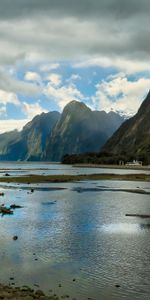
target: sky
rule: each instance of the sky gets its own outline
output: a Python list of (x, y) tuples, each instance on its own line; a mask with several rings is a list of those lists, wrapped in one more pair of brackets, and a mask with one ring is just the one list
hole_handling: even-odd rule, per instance
[(150, 8), (150, 0), (144, 0), (39, 0), (0, 0), (0, 133), (18, 128), (20, 130), (24, 124), (40, 113), (56, 110), (61, 111), (66, 104), (72, 100), (82, 101), (94, 110), (116, 111), (129, 117), (135, 114), (150, 88), (150, 28), (149, 24)]

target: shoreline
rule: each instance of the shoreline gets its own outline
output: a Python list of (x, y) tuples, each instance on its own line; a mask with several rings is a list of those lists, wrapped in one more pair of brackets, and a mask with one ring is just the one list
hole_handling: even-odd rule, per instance
[(114, 165), (110, 164), (112, 165), (107, 164), (109, 165), (103, 164), (94, 164), (90, 163), (92, 164), (80, 163), (82, 164), (78, 163), (80, 164), (74, 164), (71, 166), (78, 168), (93, 168), (112, 169), (116, 169), (131, 170), (141, 170), (150, 171), (150, 167), (149, 165), (147, 166), (135, 166), (137, 165), (133, 166), (119, 165)]
[(32, 175), (22, 176), (14, 177), (16, 176), (11, 177), (11, 176), (0, 177), (0, 182), (13, 183), (23, 183), (27, 184), (36, 183), (63, 183), (79, 181), (94, 180), (108, 180), (127, 181), (145, 181), (150, 182), (150, 174), (112, 174), (105, 173), (101, 174), (93, 174), (73, 175)]

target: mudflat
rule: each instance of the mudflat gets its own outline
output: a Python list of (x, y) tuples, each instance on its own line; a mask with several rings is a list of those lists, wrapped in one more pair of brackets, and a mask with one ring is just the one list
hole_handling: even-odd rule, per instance
[(75, 181), (94, 180), (114, 180), (133, 181), (145, 181), (149, 182), (150, 180), (150, 174), (124, 174), (107, 174), (103, 173), (105, 174), (93, 174), (73, 175), (33, 175), (13, 177), (12, 176), (6, 177), (5, 176), (0, 178), (0, 182), (4, 182), (11, 183), (11, 182), (16, 183), (28, 183), (26, 184), (35, 183), (46, 183), (51, 182), (55, 183), (60, 182), (71, 182)]

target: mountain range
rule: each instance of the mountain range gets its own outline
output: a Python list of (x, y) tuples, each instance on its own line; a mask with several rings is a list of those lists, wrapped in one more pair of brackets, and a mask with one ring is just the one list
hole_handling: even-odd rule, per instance
[(42, 160), (44, 153), (48, 136), (50, 136), (52, 130), (56, 124), (60, 116), (60, 112), (50, 112), (48, 113), (43, 113), (34, 117), (32, 121), (27, 123), (23, 128), (23, 129), (20, 133), (16, 130), (9, 132), (4, 133), (0, 135), (0, 160), (7, 160), (14, 161), (21, 160), (32, 161)]
[(95, 152), (99, 151), (108, 139), (118, 128), (125, 119), (118, 114), (112, 111), (108, 113), (104, 111), (93, 111), (83, 103), (74, 100), (67, 104), (61, 114), (57, 111), (44, 113), (33, 118), (33, 120), (27, 123), (20, 132), (16, 130), (4, 133), (0, 135), (0, 160), (10, 160), (15, 161), (19, 160), (32, 161), (46, 160), (53, 161), (60, 161), (65, 154), (75, 154), (87, 152)]
[(46, 159), (49, 159), (53, 161), (61, 160), (62, 157), (66, 154), (77, 153), (92, 152), (96, 152), (103, 146), (106, 141), (120, 125), (124, 120), (117, 114), (113, 112), (107, 113), (103, 111), (93, 111), (82, 102), (72, 101), (65, 107), (59, 120), (53, 130), (46, 149)]
[(127, 120), (123, 122), (120, 126), (101, 148), (97, 153), (87, 153), (75, 155), (68, 155), (63, 158), (63, 163), (80, 163), (84, 162), (89, 163), (115, 164), (117, 164), (120, 160), (125, 162), (135, 160), (141, 160), (145, 164), (150, 164), (150, 91), (146, 98), (141, 105), (138, 111), (134, 116)]
[(118, 155), (122, 154), (123, 155), (129, 159), (137, 159), (147, 162), (145, 163), (150, 163), (150, 90), (146, 98), (143, 102), (138, 111), (137, 114), (128, 120), (125, 121), (106, 143), (102, 149), (102, 151), (104, 151), (110, 153), (114, 155)]

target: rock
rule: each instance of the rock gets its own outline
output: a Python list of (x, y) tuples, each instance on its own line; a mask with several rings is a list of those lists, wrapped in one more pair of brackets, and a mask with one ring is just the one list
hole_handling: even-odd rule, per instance
[(13, 240), (17, 240), (18, 238), (19, 237), (15, 235), (14, 237), (13, 235)]
[(13, 209), (22, 208), (22, 206), (14, 204), (13, 204), (9, 206), (11, 207), (9, 208)]
[(0, 208), (0, 212), (2, 215), (9, 214), (13, 214), (13, 210), (12, 212), (11, 208), (7, 208), (6, 206), (1, 205)]
[(52, 296), (46, 296), (42, 290), (40, 290), (40, 289), (35, 292), (33, 289), (27, 286), (17, 287), (13, 287), (9, 285), (10, 286), (5, 286), (1, 284), (0, 285), (0, 299), (7, 300), (9, 299), (14, 300), (31, 300), (35, 299), (52, 300), (57, 300), (59, 299), (56, 294)]
[(31, 290), (27, 287), (25, 286), (24, 286), (20, 289), (22, 292), (27, 292)]
[(39, 287), (39, 285), (38, 284), (34, 284), (35, 287)]
[(116, 284), (115, 287), (119, 288), (121, 286), (118, 284)]
[(125, 214), (125, 216), (134, 217), (146, 218), (150, 218), (150, 214)]
[(44, 292), (41, 290), (37, 290), (35, 293), (35, 295), (40, 296), (38, 297), (45, 296)]

